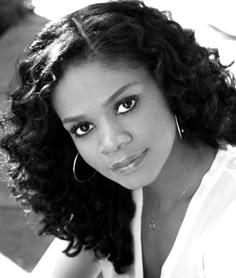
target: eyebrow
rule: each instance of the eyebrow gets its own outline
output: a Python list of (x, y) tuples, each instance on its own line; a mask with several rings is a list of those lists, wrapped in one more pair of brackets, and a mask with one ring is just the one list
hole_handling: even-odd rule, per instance
[[(103, 105), (105, 107), (112, 103), (116, 99), (129, 88), (138, 84), (140, 84), (139, 82), (135, 81), (127, 84), (118, 89), (115, 93), (108, 98)], [(86, 116), (84, 115), (77, 115), (79, 116), (75, 116), (64, 118), (62, 122), (64, 124), (71, 122), (83, 120)]]

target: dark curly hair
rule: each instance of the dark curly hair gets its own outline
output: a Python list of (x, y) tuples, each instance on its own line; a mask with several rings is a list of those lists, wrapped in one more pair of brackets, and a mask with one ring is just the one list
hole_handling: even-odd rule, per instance
[[(51, 96), (58, 82), (62, 77), (68, 65), (97, 61), (101, 62), (105, 65), (144, 66), (160, 84), (173, 112), (177, 114), (184, 131), (184, 139), (193, 142), (204, 142), (215, 148), (222, 148), (226, 144), (236, 145), (236, 92), (235, 79), (226, 66), (221, 65), (217, 49), (206, 48), (197, 44), (193, 30), (184, 29), (170, 18), (169, 14), (147, 6), (141, 1), (111, 1), (106, 3), (94, 4), (73, 13), (55, 22), (48, 23), (27, 48), (23, 57), (18, 61), (17, 74), (17, 83), (10, 93), (12, 99), (11, 110), (2, 122), (4, 126), (12, 126), (1, 141), (1, 146), (9, 154), (11, 169), (10, 174), (14, 181), (11, 189), (14, 195), (26, 207), (43, 216), (41, 221), (42, 227), (39, 234), (50, 234), (69, 241), (68, 247), (64, 252), (69, 256), (76, 256), (83, 247), (94, 250), (97, 258), (107, 258), (112, 262), (117, 273), (124, 273), (134, 260), (133, 242), (130, 224), (135, 212), (135, 205), (130, 191), (97, 173), (89, 182), (79, 183), (73, 178), (72, 165), (77, 151), (68, 133), (64, 128), (51, 103)], [(85, 162), (81, 162), (82, 172), (87, 172), (91, 170)]]

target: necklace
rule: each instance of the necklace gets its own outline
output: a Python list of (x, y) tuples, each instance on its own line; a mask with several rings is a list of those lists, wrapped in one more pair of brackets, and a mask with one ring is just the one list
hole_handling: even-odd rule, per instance
[[(174, 202), (178, 202), (186, 193), (192, 186), (196, 185), (196, 182), (198, 182), (198, 179), (192, 179), (196, 181), (194, 182), (193, 182), (184, 187), (184, 189), (181, 193), (174, 201)], [(149, 222), (149, 225), (148, 225), (151, 230), (157, 230), (155, 229), (161, 226), (156, 224), (160, 221), (155, 221), (152, 215)], [(199, 145), (199, 154), (203, 153), (202, 152), (202, 145)], [(200, 161), (200, 158), (198, 158), (198, 161)], [(195, 164), (196, 166), (196, 161)]]
[[(175, 202), (180, 200), (185, 194), (192, 185), (193, 184), (186, 186), (183, 192), (179, 195), (177, 199), (175, 199)], [(149, 228), (153, 230), (155, 230), (157, 226), (155, 221), (154, 220), (152, 216), (151, 217), (149, 225)]]

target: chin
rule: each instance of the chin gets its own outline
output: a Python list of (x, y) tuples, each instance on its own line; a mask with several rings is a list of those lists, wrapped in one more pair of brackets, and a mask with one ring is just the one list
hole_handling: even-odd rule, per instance
[(142, 188), (149, 185), (152, 182), (149, 179), (144, 181), (145, 180), (141, 181), (141, 179), (135, 179), (135, 182), (134, 180), (130, 181), (131, 180), (127, 181), (129, 180), (123, 181), (125, 180), (120, 181), (116, 181), (119, 185), (124, 187), (125, 188), (129, 190), (134, 190)]
[(127, 175), (109, 175), (107, 174), (106, 176), (107, 178), (112, 180), (121, 186), (129, 190), (134, 190), (142, 188), (149, 185), (153, 183), (153, 182), (156, 178), (158, 174), (156, 172), (154, 173), (153, 171), (148, 173), (145, 171), (141, 171), (138, 173), (134, 173)]
[(142, 188), (143, 186), (136, 184), (134, 185), (133, 183), (132, 185), (128, 184), (121, 184), (119, 185), (127, 189), (132, 191), (135, 190)]

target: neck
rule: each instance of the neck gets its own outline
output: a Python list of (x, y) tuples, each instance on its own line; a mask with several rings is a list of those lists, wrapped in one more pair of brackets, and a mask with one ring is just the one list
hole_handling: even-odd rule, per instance
[[(184, 141), (181, 141), (177, 135), (176, 137), (171, 152), (160, 173), (154, 182), (143, 189), (144, 199), (144, 205), (146, 200), (148, 200), (147, 205), (153, 209), (156, 206), (164, 208), (170, 207), (181, 198), (181, 200), (192, 197), (198, 188), (204, 175), (209, 169), (217, 151), (204, 144), (199, 144), (194, 146)], [(184, 194), (183, 197), (180, 195)]]

